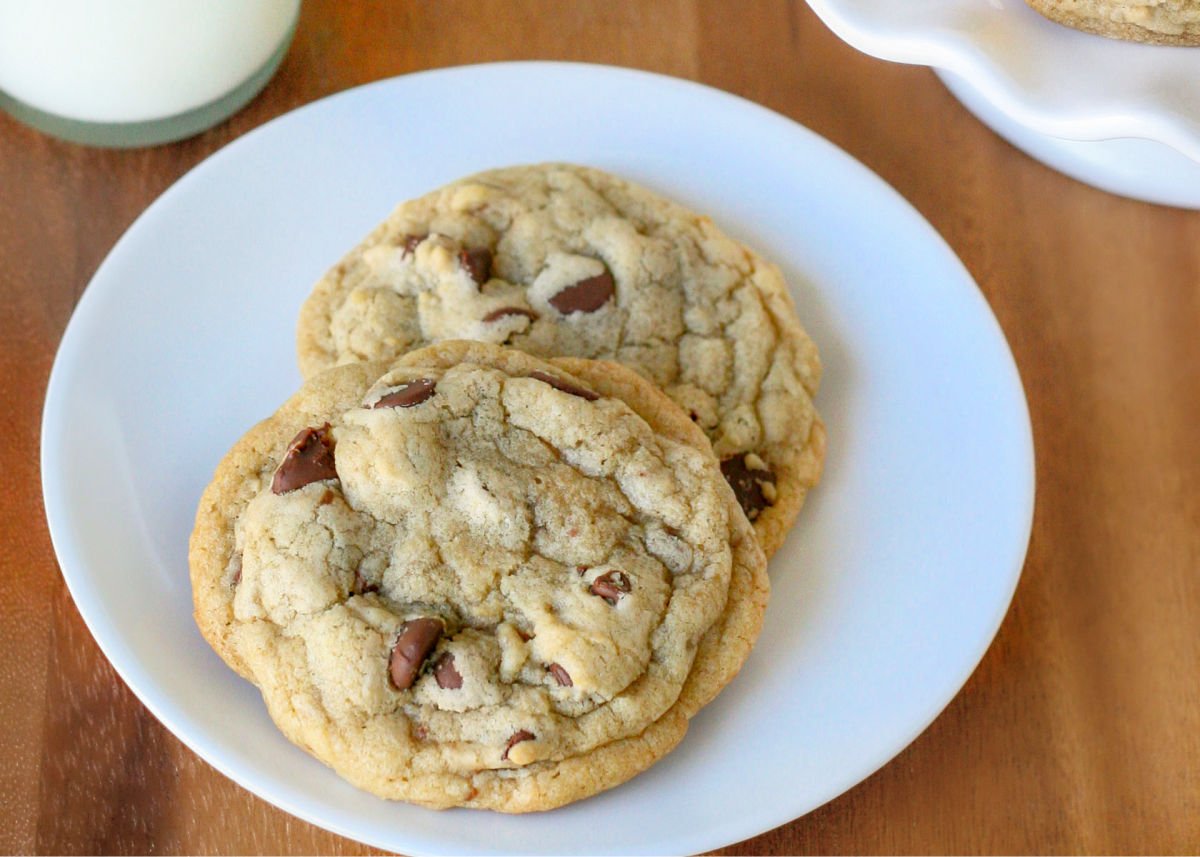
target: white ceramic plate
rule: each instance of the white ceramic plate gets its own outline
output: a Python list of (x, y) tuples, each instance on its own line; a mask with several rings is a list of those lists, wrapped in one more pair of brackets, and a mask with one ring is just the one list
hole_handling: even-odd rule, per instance
[[(863, 52), (892, 61), (927, 65), (953, 76), (952, 90), (983, 120), (1033, 156), (1088, 183), (1140, 199), (1199, 208), (1200, 153), (1200, 48), (1151, 46), (1114, 40), (1079, 32), (1047, 20), (1018, 0), (808, 0), (811, 7), (842, 39)], [(1139, 138), (1141, 145), (1096, 146), (1062, 145), (1062, 141), (1111, 141), (1123, 138)]]
[[(533, 63), (447, 69), (383, 81), (306, 106), (239, 139), (185, 176), (138, 219), (95, 274), (64, 336), (46, 397), (42, 458), (45, 502), (56, 552), (78, 608), (107, 657), (152, 712), (197, 753), (242, 785), (297, 816), (372, 845), (408, 853), (678, 853), (716, 848), (778, 826), (830, 800), (887, 762), (930, 723), (973, 671), (1006, 611), (1022, 565), (1031, 523), (1034, 475), (1030, 427), (1020, 382), (1002, 334), (967, 272), (926, 222), (883, 182), (829, 143), (787, 119), (730, 95), (674, 79), (604, 67)], [(440, 813), (374, 799), (345, 783), (276, 733), (255, 690), (228, 670), (204, 643), (192, 622), (186, 550), (195, 504), (217, 461), (243, 430), (275, 408), (299, 383), (293, 360), (293, 320), (312, 282), (400, 200), (484, 167), (546, 159), (574, 160), (623, 173), (702, 211), (782, 264), (827, 367), (819, 403), (831, 435), (825, 479), (770, 569), (775, 590), (760, 643), (745, 670), (719, 699), (698, 716), (682, 746), (654, 768), (614, 791), (553, 812), (521, 817), (462, 810)]]

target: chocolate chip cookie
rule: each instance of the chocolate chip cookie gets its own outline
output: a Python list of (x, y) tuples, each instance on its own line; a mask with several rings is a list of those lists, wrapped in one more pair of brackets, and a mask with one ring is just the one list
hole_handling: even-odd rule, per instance
[(1074, 28), (1117, 39), (1167, 45), (1200, 45), (1200, 0), (1027, 0), (1029, 6), (1052, 20)]
[(378, 795), (436, 807), (467, 806), (514, 812), (548, 809), (618, 784), (654, 763), (682, 739), (689, 719), (737, 673), (757, 638), (768, 593), (765, 558), (702, 433), (674, 403), (637, 374), (614, 362), (543, 359), (484, 343), (445, 342), (392, 361), (344, 365), (313, 378), (276, 413), (246, 434), (224, 458), (200, 503), (190, 551), (196, 618), (205, 637), (228, 664), (259, 687), (272, 717), (286, 735), (353, 783)]
[(402, 205), (320, 281), (302, 309), (298, 327), (298, 358), (306, 377), (340, 363), (393, 358), (413, 348), (448, 339), (468, 339), (509, 345), (535, 355), (612, 359), (633, 368), (662, 388), (707, 434), (768, 556), (778, 548), (821, 470), (825, 433), (812, 401), (821, 376), (817, 350), (801, 326), (780, 271), (750, 249), (724, 235), (711, 221), (645, 189), (598, 170), (561, 163), (498, 169), (467, 178)]

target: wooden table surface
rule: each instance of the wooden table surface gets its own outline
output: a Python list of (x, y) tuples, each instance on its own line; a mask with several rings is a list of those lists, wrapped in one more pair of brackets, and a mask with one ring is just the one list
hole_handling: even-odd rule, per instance
[(39, 498), (39, 420), (51, 360), (70, 314), (97, 265), (136, 216), (190, 166), (262, 122), (327, 94), (380, 78), (427, 68), (491, 60), (555, 58), (634, 66), (705, 82), (764, 104), (828, 137), (890, 182), (940, 231), (974, 275), (1009, 338), (1028, 394), (1037, 449), (1038, 495), (1031, 548), (1014, 604), (995, 642), (967, 686), (928, 730), (881, 771), (823, 808), (721, 853), (1128, 852), (1197, 853), (1200, 841), (1200, 214), (1124, 200), (1072, 181), (1016, 151), (974, 120), (926, 69), (887, 64), (857, 53), (832, 36), (801, 1), (640, 0), (349, 3), (307, 0), (293, 49), (264, 93), (233, 119), (190, 141), (143, 151), (95, 151), (52, 140), (0, 115), (0, 389), (6, 430), (0, 456), (0, 819), (0, 850), (7, 852), (360, 853), (369, 849), (289, 817), (220, 776), (159, 725), (118, 679), (85, 629), (59, 574)]

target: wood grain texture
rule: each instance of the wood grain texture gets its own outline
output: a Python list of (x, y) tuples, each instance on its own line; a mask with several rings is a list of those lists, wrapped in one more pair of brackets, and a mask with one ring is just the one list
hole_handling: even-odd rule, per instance
[(131, 695), (96, 648), (62, 583), (51, 548), (38, 492), (38, 426), (50, 361), (71, 312), (94, 269), (130, 222), (181, 173), (226, 143), (276, 115), (346, 87), (413, 70), (488, 60), (558, 58), (634, 66), (696, 79), (752, 99), (802, 122), (850, 152), (899, 190), (940, 231), (975, 276), (1010, 339), (1029, 397), (1037, 449), (1039, 488), (1031, 549), (1012, 610), (980, 668), (939, 719), (893, 762), (845, 795), (801, 819), (720, 853), (1194, 853), (1200, 850), (1200, 326), (1200, 214), (1121, 200), (1058, 175), (1005, 144), (967, 114), (926, 69), (885, 64), (856, 53), (830, 35), (802, 2), (709, 0), (372, 3), (307, 0), (294, 47), (265, 93), (230, 121), (192, 140), (144, 151), (106, 152), (57, 143), (0, 115), (0, 379), (6, 429), (0, 455), (0, 723), (0, 851), (47, 853), (363, 853), (370, 850), (291, 818), (230, 783), (183, 747)]

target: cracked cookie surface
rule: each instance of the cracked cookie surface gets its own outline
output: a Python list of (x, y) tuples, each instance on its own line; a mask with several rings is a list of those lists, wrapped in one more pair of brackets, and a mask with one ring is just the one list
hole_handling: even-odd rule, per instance
[(513, 811), (547, 809), (617, 784), (653, 763), (682, 739), (689, 718), (735, 675), (756, 639), (766, 601), (765, 560), (700, 431), (659, 390), (618, 364), (581, 360), (547, 361), (482, 343), (445, 342), (393, 362), (346, 365), (317, 377), (230, 450), (201, 501), (190, 552), (197, 621), (206, 638), (231, 666), (258, 686), (281, 731), (351, 781), (377, 794), (440, 807), (462, 805)]
[(298, 328), (298, 359), (304, 375), (352, 361), (389, 359), (432, 342), (461, 338), (503, 344), (537, 355), (611, 359), (632, 367), (663, 389), (706, 433), (768, 556), (778, 548), (821, 471), (825, 433), (812, 401), (821, 377), (817, 350), (801, 326), (780, 271), (753, 251), (723, 234), (709, 220), (643, 188), (598, 170), (563, 163), (498, 169), (475, 175), (403, 204), (322, 279), (302, 308)]
[(1165, 45), (1200, 46), (1200, 0), (1027, 0), (1028, 5), (1046, 17), (1070, 27), (1117, 39)]

